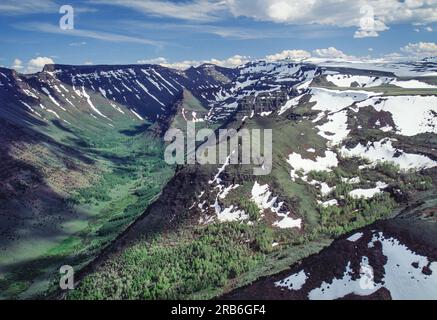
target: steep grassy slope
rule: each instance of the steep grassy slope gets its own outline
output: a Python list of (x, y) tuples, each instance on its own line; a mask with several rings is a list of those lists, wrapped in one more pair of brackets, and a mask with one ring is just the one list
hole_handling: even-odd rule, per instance
[[(68, 264), (78, 268), (91, 260), (150, 204), (159, 193), (162, 187), (172, 174), (172, 169), (163, 162), (163, 145), (159, 138), (149, 134), (143, 124), (124, 126), (119, 125), (118, 130), (94, 127), (93, 131), (85, 129), (85, 124), (81, 129), (70, 128), (66, 134), (54, 124), (50, 136), (63, 135), (59, 140), (48, 139), (44, 136), (27, 135), (13, 125), (3, 125), (1, 129), (8, 130), (1, 138), (10, 137), (12, 141), (6, 144), (10, 148), (1, 154), (9, 161), (2, 161), (4, 177), (3, 181), (1, 214), (2, 238), (1, 273), (0, 286), (3, 297), (33, 297), (43, 292), (52, 285), (47, 283), (48, 279), (57, 279), (56, 273), (60, 265)], [(14, 137), (21, 137), (17, 142)]]

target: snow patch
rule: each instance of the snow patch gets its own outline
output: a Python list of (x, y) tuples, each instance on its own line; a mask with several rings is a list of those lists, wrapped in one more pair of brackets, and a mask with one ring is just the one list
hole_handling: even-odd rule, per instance
[(357, 232), (359, 233), (356, 233), (347, 238), (347, 240), (351, 242), (355, 242), (359, 240), (363, 235), (363, 233), (361, 232)]
[(406, 153), (399, 149), (394, 148), (392, 145), (392, 139), (386, 138), (376, 142), (368, 142), (366, 146), (359, 144), (351, 149), (347, 149), (344, 145), (341, 150), (341, 154), (345, 157), (362, 157), (376, 163), (379, 161), (387, 161), (392, 162), (400, 166), (401, 169), (418, 169), (429, 168), (437, 166), (437, 162), (432, 160), (426, 156)]
[(293, 274), (286, 278), (280, 281), (276, 282), (275, 281), (275, 286), (278, 287), (284, 287), (290, 290), (300, 290), (306, 282), (308, 278), (304, 270), (301, 270), (300, 272)]
[(358, 108), (368, 106), (372, 106), (377, 111), (383, 111), (391, 113), (394, 122), (396, 126), (396, 130), (399, 134), (407, 136), (413, 136), (422, 133), (430, 132), (431, 133), (437, 133), (437, 96), (391, 96), (389, 97), (374, 97), (359, 103), (355, 106)]
[(350, 196), (357, 199), (359, 198), (363, 198), (368, 199), (373, 197), (377, 194), (381, 193), (382, 189), (383, 189), (389, 186), (386, 183), (378, 181), (375, 188), (367, 189), (356, 189), (350, 192), (349, 193)]
[(293, 168), (291, 173), (293, 180), (297, 177), (296, 172), (302, 170), (304, 174), (306, 174), (311, 171), (315, 170), (316, 171), (331, 171), (331, 168), (338, 166), (338, 161), (336, 153), (329, 150), (325, 151), (325, 157), (317, 156), (315, 160), (309, 159), (304, 159), (300, 154), (294, 153), (290, 154), (287, 161)]

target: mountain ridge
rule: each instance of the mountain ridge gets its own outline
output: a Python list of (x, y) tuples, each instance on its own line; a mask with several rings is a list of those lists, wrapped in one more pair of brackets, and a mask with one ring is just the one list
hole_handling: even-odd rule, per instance
[[(219, 248), (227, 252), (208, 265), (206, 250), (197, 262), (211, 272), (210, 278), (201, 279), (184, 269), (177, 274), (169, 271), (172, 281), (194, 283), (184, 291), (155, 279), (154, 270), (145, 281), (155, 281), (157, 288), (144, 292), (120, 288), (115, 292), (100, 281), (115, 285), (112, 272), (103, 278), (88, 270), (82, 283), (72, 297), (89, 299), (93, 295), (87, 286), (103, 288), (94, 297), (104, 298), (165, 297), (183, 298), (194, 297), (210, 298), (253, 281), (267, 273), (278, 272), (329, 244), (332, 239), (390, 215), (393, 211), (410, 203), (435, 185), (435, 169), (437, 154), (435, 103), (437, 81), (432, 77), (397, 77), (393, 74), (378, 74), (371, 70), (324, 66), (290, 61), (255, 61), (233, 69), (219, 67), (209, 64), (180, 71), (154, 65), (84, 66), (49, 65), (36, 75), (20, 75), (11, 70), (0, 72), (0, 114), (2, 121), (18, 128), (17, 134), (2, 134), (6, 163), (10, 163), (0, 194), (18, 199), (27, 207), (20, 209), (15, 201), (4, 202), (3, 258), (0, 271), (7, 276), (0, 280), (1, 291), (7, 296), (33, 297), (36, 291), (44, 296), (40, 280), (52, 277), (39, 270), (32, 278), (23, 278), (19, 270), (40, 264), (51, 270), (66, 259), (80, 269), (89, 264), (107, 247), (110, 254), (99, 259), (93, 269), (105, 273), (107, 269), (127, 264), (129, 268), (119, 270), (121, 281), (144, 281), (123, 257), (154, 245), (158, 253), (168, 249), (189, 266), (190, 257), (185, 253), (205, 246), (213, 253)], [(184, 129), (190, 121), (200, 128), (261, 129), (273, 129), (273, 169), (270, 176), (256, 178), (252, 173), (253, 165), (203, 165), (168, 167), (163, 160), (163, 133), (169, 128)], [(28, 247), (27, 237), (7, 226), (19, 225), (26, 212), (31, 214), (32, 225), (19, 227), (57, 236), (47, 244), (45, 238), (34, 240), (40, 247), (36, 261), (5, 245), (8, 236), (24, 248)], [(38, 207), (38, 188), (51, 191), (41, 204), (53, 202), (62, 214), (58, 216)], [(34, 143), (21, 139), (23, 130), (30, 133), (36, 132), (52, 139), (42, 139), (34, 134)], [(91, 159), (89, 164), (73, 155), (73, 150), (80, 156)], [(414, 66), (399, 65), (402, 70), (418, 69)], [(139, 259), (156, 259), (145, 253)], [(155, 270), (173, 266), (173, 261)], [(414, 103), (415, 111), (407, 108)]]

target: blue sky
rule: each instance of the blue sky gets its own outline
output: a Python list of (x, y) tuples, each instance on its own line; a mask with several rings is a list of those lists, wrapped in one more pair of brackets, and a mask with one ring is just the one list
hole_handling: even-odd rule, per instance
[[(13, 67), (22, 72), (34, 72), (45, 62), (69, 64), (128, 64), (142, 62), (158, 62), (182, 67), (204, 61), (210, 61), (229, 66), (251, 59), (260, 58), (289, 50), (277, 57), (298, 56), (355, 58), (364, 56), (375, 58), (399, 56), (423, 57), (437, 54), (437, 2), (433, 0), (389, 0), (379, 1), (311, 0), (303, 1), (281, 0), (195, 0), (173, 1), (137, 0), (84, 0), (80, 1), (32, 0), (11, 1), (1, 0), (0, 5), (0, 66)], [(74, 30), (61, 30), (58, 23), (63, 14), (58, 13), (62, 4), (70, 4), (74, 10)], [(371, 25), (364, 22), (370, 17)]]

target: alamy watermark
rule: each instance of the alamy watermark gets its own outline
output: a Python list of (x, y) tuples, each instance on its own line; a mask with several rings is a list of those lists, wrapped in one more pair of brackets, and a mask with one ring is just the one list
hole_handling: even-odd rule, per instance
[(62, 290), (73, 290), (74, 288), (74, 270), (72, 266), (66, 265), (62, 265), (59, 271), (61, 275), (60, 282), (59, 280), (59, 285)]
[(361, 16), (359, 20), (359, 29), (355, 33), (354, 37), (358, 38), (373, 37), (378, 37), (378, 29), (384, 28), (380, 21), (375, 20), (375, 12), (374, 7), (368, 5), (364, 5), (360, 7), (360, 14)]
[(374, 8), (369, 5), (365, 5), (360, 8), (360, 13), (362, 16), (360, 20), (360, 28), (361, 30), (370, 32), (375, 30), (375, 17)]
[(59, 13), (64, 15), (60, 18), (59, 23), (59, 27), (63, 30), (73, 30), (74, 28), (74, 8), (70, 5), (64, 5), (60, 7)]
[(237, 131), (236, 129), (222, 129), (218, 130), (218, 137), (212, 129), (203, 128), (196, 132), (196, 126), (194, 122), (187, 122), (186, 133), (179, 129), (173, 128), (167, 131), (163, 139), (169, 143), (165, 151), (164, 156), (166, 163), (171, 164), (232, 164), (253, 165), (253, 175), (269, 175), (272, 169), (272, 129), (241, 129)]

